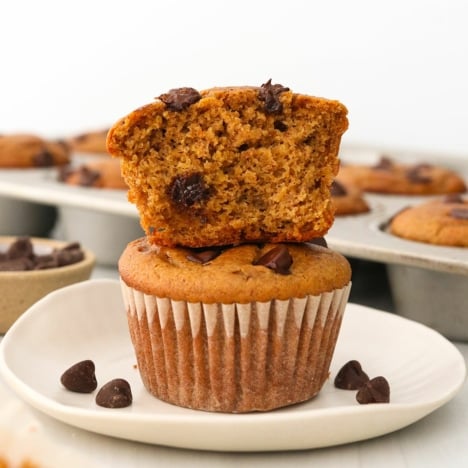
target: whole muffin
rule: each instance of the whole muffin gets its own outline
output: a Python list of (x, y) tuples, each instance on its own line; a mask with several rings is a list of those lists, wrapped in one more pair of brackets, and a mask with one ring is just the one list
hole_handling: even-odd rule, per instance
[(60, 140), (47, 140), (37, 136), (29, 134), (11, 134), (7, 135), (0, 135), (0, 168), (34, 168), (56, 166), (67, 164), (70, 162), (70, 150), (66, 143)]
[(157, 398), (179, 406), (209, 411), (234, 412), (266, 411), (308, 400), (318, 394), (329, 374), (329, 368), (349, 292), (351, 271), (347, 260), (339, 254), (321, 246), (309, 244), (247, 244), (234, 247), (203, 249), (173, 248), (154, 245), (143, 238), (130, 243), (121, 256), (119, 266), (131, 337), (136, 351), (138, 366), (145, 387)]
[(162, 95), (154, 102), (136, 110), (116, 123), (109, 131), (107, 143), (110, 155), (121, 158), (123, 175), (129, 187), (129, 199), (137, 205), (141, 222), (150, 242), (161, 245), (198, 247), (253, 242), (302, 242), (325, 235), (333, 221), (333, 210), (330, 199), (330, 186), (338, 169), (338, 153), (341, 137), (348, 125), (346, 108), (340, 102), (293, 93), (284, 86), (269, 81), (260, 87), (239, 87), (215, 88), (199, 92), (192, 88), (179, 88)]
[(466, 186), (463, 178), (454, 171), (440, 166), (426, 163), (412, 164), (407, 164), (395, 161), (384, 155), (376, 165), (349, 164), (341, 164), (338, 177), (341, 183), (354, 185), (366, 192), (389, 194), (414, 195), (431, 195), (455, 193), (461, 193), (466, 191)]
[(438, 245), (462, 247), (468, 247), (468, 199), (455, 195), (451, 195), (444, 198), (423, 203), (416, 206), (407, 208), (396, 214), (392, 219), (389, 225), (389, 230), (392, 234), (406, 239)]
[(67, 142), (70, 147), (74, 152), (78, 152), (100, 154), (107, 154), (106, 140), (107, 138), (108, 128), (103, 129), (90, 131), (79, 134), (72, 137), (67, 140)]
[(334, 180), (331, 187), (331, 192), (332, 202), (335, 208), (335, 216), (354, 215), (369, 212), (370, 208), (363, 196), (362, 191), (358, 188), (350, 185), (346, 185), (336, 180)]
[(87, 162), (76, 167), (72, 166), (65, 166), (60, 169), (58, 176), (59, 181), (71, 185), (109, 189), (114, 189), (127, 190), (128, 188), (121, 174), (119, 160), (110, 159), (101, 159)]

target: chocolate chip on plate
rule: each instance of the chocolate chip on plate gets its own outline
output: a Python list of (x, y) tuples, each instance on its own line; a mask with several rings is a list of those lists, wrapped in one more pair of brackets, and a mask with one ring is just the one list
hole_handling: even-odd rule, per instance
[(407, 170), (406, 174), (406, 178), (412, 183), (420, 183), (425, 184), (429, 183), (433, 180), (427, 172), (431, 167), (431, 165), (425, 163), (421, 163), (411, 167)]
[(383, 376), (378, 376), (368, 381), (361, 387), (359, 389), (356, 395), (356, 399), (359, 404), (386, 403), (389, 403), (390, 399), (390, 387), (388, 382)]
[(290, 274), (290, 270), (289, 269), (293, 262), (292, 258), (287, 247), (283, 244), (279, 244), (279, 245), (275, 247), (267, 252), (254, 262), (254, 265), (261, 265), (273, 270), (274, 272), (285, 275)]
[(97, 405), (107, 408), (122, 408), (130, 406), (132, 403), (132, 394), (130, 384), (126, 380), (118, 378), (110, 381), (103, 386), (96, 395), (96, 401)]
[(370, 380), (369, 379), (368, 375), (364, 372), (360, 363), (356, 360), (350, 360), (339, 370), (335, 378), (334, 382), (334, 386), (341, 389), (350, 390), (357, 390)]
[(83, 360), (73, 365), (62, 374), (60, 381), (65, 388), (73, 392), (82, 393), (92, 393), (97, 387), (97, 382), (95, 374), (95, 366), (92, 360)]
[(189, 87), (184, 87), (180, 88), (172, 89), (167, 93), (164, 93), (157, 98), (164, 102), (169, 109), (175, 111), (179, 111), (183, 110), (187, 108), (201, 99), (201, 95), (196, 89)]
[(323, 237), (316, 237), (318, 238), (314, 238), (308, 241), (308, 243), (324, 247), (328, 248), (328, 245), (326, 239)]

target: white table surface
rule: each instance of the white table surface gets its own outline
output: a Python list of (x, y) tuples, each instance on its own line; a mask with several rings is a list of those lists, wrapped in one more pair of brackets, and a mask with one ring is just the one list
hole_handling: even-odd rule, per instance
[[(17, 428), (20, 424), (24, 433), (32, 430), (47, 449), (38, 459), (48, 461), (44, 466), (55, 467), (64, 466), (63, 461), (59, 462), (59, 452), (63, 460), (68, 459), (67, 466), (100, 467), (164, 467), (168, 466), (213, 467), (224, 466), (287, 467), (291, 466), (344, 467), (350, 468), (359, 467), (371, 468), (388, 467), (394, 468), (405, 467), (468, 467), (468, 385), (464, 385), (460, 392), (447, 404), (411, 426), (384, 436), (361, 442), (329, 448), (291, 452), (257, 453), (222, 453), (185, 450), (137, 443), (108, 437), (81, 430), (57, 421), (31, 408), (16, 397), (0, 378), (0, 456), (2, 446), (1, 434), (10, 427)], [(117, 278), (115, 270), (98, 268), (92, 276)], [(455, 343), (467, 362), (468, 358), (468, 343)]]

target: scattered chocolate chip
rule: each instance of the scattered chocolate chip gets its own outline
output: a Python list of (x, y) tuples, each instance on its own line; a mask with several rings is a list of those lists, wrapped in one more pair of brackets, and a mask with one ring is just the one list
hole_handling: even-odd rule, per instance
[(30, 237), (18, 237), (9, 247), (7, 251), (7, 259), (17, 259), (22, 257), (27, 258), (33, 258), (34, 254), (33, 250), (33, 246)]
[(318, 238), (314, 238), (309, 241), (308, 242), (312, 244), (328, 248), (328, 245), (326, 239), (323, 237), (316, 237)]
[(339, 371), (336, 376), (334, 382), (334, 386), (341, 389), (350, 390), (357, 390), (370, 380), (369, 379), (368, 375), (363, 371), (360, 363), (356, 360), (351, 360), (346, 363)]
[(245, 143), (241, 144), (238, 148), (238, 151), (241, 152), (246, 151), (249, 147), (247, 143)]
[(97, 405), (107, 408), (122, 408), (130, 406), (132, 403), (132, 394), (130, 385), (125, 379), (113, 379), (104, 385), (99, 391), (96, 396), (96, 401)]
[(276, 120), (274, 122), (274, 128), (279, 131), (284, 132), (288, 129), (288, 126), (284, 123), (282, 121)]
[(157, 98), (164, 102), (169, 109), (175, 111), (179, 111), (183, 110), (187, 108), (201, 99), (201, 96), (199, 92), (193, 88), (189, 87), (184, 87), (180, 88), (172, 89), (167, 93), (163, 94)]
[(390, 170), (394, 167), (394, 163), (390, 157), (386, 156), (381, 156), (381, 157), (377, 164), (371, 167), (376, 170)]
[(217, 257), (222, 253), (222, 249), (213, 248), (213, 249), (194, 250), (186, 256), (187, 259), (193, 262), (202, 264), (206, 264)]
[(264, 102), (264, 108), (265, 112), (270, 113), (279, 113), (283, 111), (283, 106), (279, 98), (280, 94), (289, 90), (289, 88), (285, 87), (280, 84), (272, 84), (270, 79), (265, 83), (261, 85), (258, 95), (259, 99)]
[(70, 391), (80, 393), (92, 393), (97, 387), (97, 381), (95, 375), (95, 366), (92, 360), (84, 360), (77, 363), (72, 366), (63, 373), (60, 380), (63, 386)]
[(280, 244), (267, 252), (256, 261), (255, 260), (254, 265), (261, 265), (273, 270), (274, 272), (285, 275), (290, 274), (290, 270), (289, 269), (293, 262), (293, 260), (289, 252), (288, 248), (284, 245)]
[(364, 383), (363, 387), (360, 387), (356, 395), (356, 399), (359, 404), (386, 403), (389, 403), (390, 399), (390, 387), (388, 382), (383, 376), (378, 376)]
[(450, 211), (450, 215), (454, 218), (464, 220), (468, 220), (468, 207), (464, 208), (462, 207), (460, 208), (454, 208)]
[(445, 196), (442, 200), (442, 203), (448, 203), (446, 204), (455, 203), (464, 203), (464, 201), (461, 195), (457, 193), (453, 194), (449, 194)]
[(420, 183), (424, 184), (429, 183), (433, 180), (428, 173), (427, 175), (427, 170), (430, 169), (431, 165), (423, 163), (425, 164), (419, 164), (414, 166), (410, 168), (406, 171), (406, 178), (412, 183)]
[(202, 174), (198, 173), (191, 173), (193, 174), (182, 175), (174, 177), (168, 188), (168, 193), (170, 197), (175, 203), (184, 207), (189, 207), (198, 202), (205, 200), (210, 193), (204, 183)]
[(53, 165), (54, 161), (53, 155), (48, 151), (44, 150), (34, 156), (33, 159), (33, 164), (38, 167), (48, 167)]
[(336, 180), (335, 179), (332, 183), (330, 190), (331, 196), (338, 197), (346, 196), (347, 195), (347, 191), (343, 184), (342, 184)]

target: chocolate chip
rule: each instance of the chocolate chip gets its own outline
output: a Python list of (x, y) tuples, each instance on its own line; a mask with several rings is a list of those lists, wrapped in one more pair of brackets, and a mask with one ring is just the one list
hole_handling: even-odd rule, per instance
[(97, 381), (95, 375), (95, 366), (92, 360), (83, 360), (73, 365), (63, 373), (60, 380), (63, 386), (70, 391), (80, 393), (92, 393), (97, 387)]
[(337, 197), (341, 197), (347, 195), (347, 191), (343, 184), (335, 180), (332, 183), (330, 191), (331, 195), (332, 196)]
[(99, 171), (93, 170), (85, 166), (82, 166), (78, 169), (79, 185), (87, 187), (90, 187), (94, 185), (97, 180), (101, 177), (101, 175)]
[(279, 98), (280, 94), (289, 90), (289, 88), (285, 87), (280, 84), (272, 84), (270, 79), (265, 83), (261, 85), (258, 95), (259, 99), (264, 102), (264, 108), (265, 112), (270, 113), (279, 113), (283, 111), (283, 106)]
[(30, 237), (19, 237), (10, 245), (7, 251), (7, 259), (17, 259), (22, 257), (31, 258), (34, 256), (33, 247)]
[(383, 376), (378, 376), (366, 382), (358, 391), (356, 395), (356, 399), (360, 404), (383, 403), (389, 403), (390, 399), (390, 387), (388, 382)]
[(433, 180), (427, 173), (427, 171), (431, 166), (427, 164), (419, 164), (409, 168), (406, 172), (406, 178), (412, 183), (420, 183), (424, 184), (429, 183)]
[(320, 246), (328, 248), (328, 245), (326, 239), (323, 237), (316, 237), (318, 238), (314, 238), (307, 242), (309, 243)]
[(238, 147), (238, 151), (241, 152), (245, 151), (249, 148), (248, 144), (244, 143), (242, 144)]
[(346, 363), (339, 371), (336, 376), (334, 382), (334, 386), (341, 389), (350, 390), (357, 390), (370, 380), (369, 379), (368, 375), (363, 371), (360, 363), (356, 360), (351, 360)]
[(284, 245), (280, 244), (267, 252), (256, 261), (255, 260), (254, 265), (261, 265), (273, 270), (274, 272), (285, 275), (290, 274), (290, 270), (289, 269), (293, 262), (293, 260), (289, 252), (288, 248)]
[(203, 264), (206, 264), (217, 257), (222, 253), (222, 249), (205, 249), (203, 250), (193, 251), (185, 257), (192, 262)]
[(191, 173), (193, 174), (182, 175), (174, 177), (168, 188), (168, 193), (170, 197), (175, 203), (184, 207), (189, 207), (198, 202), (205, 200), (210, 193), (204, 183), (202, 174), (198, 173)]
[(33, 164), (38, 167), (48, 167), (53, 165), (54, 164), (54, 160), (53, 156), (49, 151), (45, 150), (44, 150), (37, 154), (33, 157)]
[(11, 244), (6, 252), (0, 256), (0, 271), (16, 271), (39, 270), (64, 266), (76, 263), (84, 259), (85, 254), (81, 248), (79, 243), (75, 242), (69, 244), (59, 249), (54, 249), (51, 253), (40, 255), (35, 254), (30, 237), (19, 237)]
[(284, 123), (282, 121), (276, 120), (274, 122), (274, 128), (279, 131), (284, 132), (288, 129), (288, 126)]
[(373, 169), (378, 170), (391, 170), (394, 166), (394, 164), (392, 160), (387, 156), (381, 156), (380, 161), (379, 159), (378, 163), (373, 166)]
[(130, 406), (132, 403), (132, 394), (130, 385), (125, 379), (113, 379), (104, 385), (99, 391), (96, 396), (96, 401), (97, 405), (108, 408), (121, 408)]
[(164, 102), (169, 109), (175, 111), (179, 111), (183, 110), (187, 108), (201, 99), (201, 96), (199, 92), (193, 88), (189, 87), (183, 87), (181, 88), (172, 89), (167, 93), (163, 94), (158, 97), (162, 102)]
[(462, 207), (460, 208), (454, 208), (450, 211), (450, 215), (454, 218), (464, 220), (468, 220), (468, 207), (464, 208)]
[(18, 258), (14, 259), (0, 259), (0, 271), (26, 271), (34, 269), (34, 264), (32, 260), (27, 258)]

